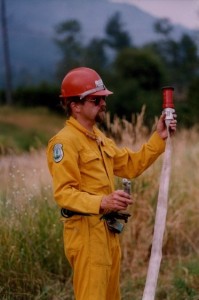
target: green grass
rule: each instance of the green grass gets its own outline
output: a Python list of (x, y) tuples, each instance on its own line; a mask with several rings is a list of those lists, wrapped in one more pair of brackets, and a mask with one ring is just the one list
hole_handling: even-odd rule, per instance
[(0, 107), (0, 154), (15, 153), (21, 153), (25, 151), (30, 151), (33, 149), (38, 149), (45, 146), (50, 138), (60, 129), (61, 129), (64, 123), (64, 116), (53, 114), (46, 109), (42, 108), (36, 108), (32, 109), (28, 108), (6, 107)]
[(48, 201), (44, 201), (43, 198), (32, 198), (30, 202), (23, 206), (19, 211), (9, 203), (5, 206), (6, 200), (1, 194), (0, 202), (1, 206), (0, 221), (1, 228), (0, 233), (1, 246), (0, 251), (0, 263), (1, 267), (0, 276), (0, 299), (50, 299), (50, 294), (55, 295), (55, 291), (52, 287), (57, 284), (60, 289), (65, 289), (65, 280), (70, 278), (71, 271), (67, 263), (63, 252), (62, 231), (62, 224), (56, 221), (59, 217), (57, 208)]
[(24, 151), (29, 151), (32, 149), (38, 149), (47, 144), (49, 138), (48, 137), (44, 132), (39, 132), (38, 130), (32, 129), (26, 130), (26, 129), (19, 126), (7, 123), (0, 122), (0, 143), (2, 151), (3, 152), (16, 152), (18, 153)]

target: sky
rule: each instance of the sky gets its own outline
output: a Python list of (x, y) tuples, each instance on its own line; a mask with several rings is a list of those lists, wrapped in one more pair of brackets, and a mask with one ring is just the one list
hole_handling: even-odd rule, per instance
[(199, 0), (111, 0), (112, 2), (132, 4), (156, 17), (165, 18), (163, 17), (169, 18), (172, 23), (176, 23), (184, 26), (191, 29), (199, 29)]

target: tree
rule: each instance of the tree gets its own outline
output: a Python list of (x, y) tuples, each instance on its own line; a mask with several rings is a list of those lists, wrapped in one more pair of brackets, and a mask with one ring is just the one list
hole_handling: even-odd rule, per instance
[(178, 42), (170, 37), (170, 33), (172, 32), (173, 28), (169, 20), (164, 18), (160, 20), (154, 24), (154, 30), (163, 36), (156, 42), (150, 44), (151, 49), (156, 52), (156, 54), (160, 56), (169, 72), (170, 82), (175, 83), (175, 85), (181, 88), (191, 82), (195, 75), (197, 74), (199, 65), (198, 59), (197, 46), (195, 42), (192, 37), (187, 34), (183, 34)]
[(107, 23), (105, 29), (107, 44), (108, 46), (117, 51), (119, 51), (123, 49), (131, 46), (131, 40), (129, 35), (128, 32), (123, 29), (123, 24), (121, 21), (121, 16), (119, 12), (116, 12), (110, 19)]
[(188, 83), (192, 81), (197, 74), (198, 73), (199, 63), (198, 55), (197, 51), (197, 47), (195, 43), (192, 38), (188, 35), (184, 34), (181, 39), (178, 45), (177, 52), (176, 56), (175, 57), (175, 61), (174, 60), (171, 62), (175, 69), (175, 62), (177, 62), (176, 67), (178, 74), (176, 74), (180, 80), (181, 85), (187, 84)]
[(6, 91), (6, 104), (10, 105), (11, 103), (12, 105), (12, 78), (11, 71), (10, 56), (9, 47), (8, 34), (7, 27), (6, 12), (5, 1), (3, 0), (1, 0), (1, 18), (2, 32), (3, 40), (2, 38), (3, 44), (3, 48), (5, 65)]
[(168, 38), (173, 29), (173, 26), (171, 24), (169, 19), (167, 18), (162, 18), (160, 19), (154, 23), (154, 28), (155, 32), (159, 33), (159, 34), (163, 35), (167, 38)]
[(139, 49), (127, 48), (119, 52), (114, 64), (115, 72), (115, 77), (113, 80), (115, 85), (114, 90), (114, 104), (110, 103), (109, 107), (121, 117), (124, 115), (130, 120), (132, 112), (139, 113), (144, 105), (146, 104), (146, 108), (145, 121), (149, 124), (153, 120), (155, 115), (159, 114), (161, 109), (160, 98), (160, 92), (165, 80), (165, 71), (164, 67), (159, 59), (159, 57), (147, 49)]
[(199, 103), (198, 99), (199, 91), (199, 78), (197, 77), (195, 77), (188, 87), (187, 99), (186, 103), (183, 103), (179, 108), (181, 111), (184, 125), (190, 127), (197, 124), (198, 126), (199, 122), (199, 113), (198, 115), (199, 109)]
[(105, 43), (104, 39), (101, 39), (95, 38), (91, 40), (87, 46), (84, 51), (84, 59), (85, 65), (92, 68), (101, 73), (106, 67), (108, 62), (108, 60), (105, 49)]
[(83, 47), (80, 41), (81, 41), (81, 27), (78, 21), (74, 20), (69, 20), (71, 21), (67, 21), (60, 24), (56, 27), (56, 32), (60, 37), (55, 39), (56, 44), (57, 44), (61, 51), (63, 56), (58, 66), (58, 75), (61, 79), (71, 68), (77, 67), (81, 65), (83, 60)]
[(128, 48), (120, 52), (117, 57), (115, 63), (116, 68), (125, 80), (130, 79), (134, 79), (138, 84), (141, 89), (148, 90), (152, 90), (156, 89), (160, 87), (164, 79), (164, 71), (163, 67), (159, 58), (155, 55), (151, 51), (143, 49), (136, 49)]

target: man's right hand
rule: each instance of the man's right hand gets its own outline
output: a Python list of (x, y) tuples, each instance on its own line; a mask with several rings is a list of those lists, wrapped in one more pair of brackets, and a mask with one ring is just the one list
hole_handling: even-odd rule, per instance
[(130, 195), (122, 190), (117, 190), (112, 193), (108, 195), (103, 197), (101, 202), (100, 209), (100, 213), (107, 213), (113, 211), (115, 211), (126, 210), (129, 204), (130, 206), (133, 202), (131, 195)]

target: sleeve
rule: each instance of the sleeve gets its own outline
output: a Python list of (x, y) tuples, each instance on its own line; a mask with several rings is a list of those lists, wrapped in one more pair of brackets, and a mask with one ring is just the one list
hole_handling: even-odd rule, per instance
[(157, 132), (155, 132), (150, 138), (148, 142), (143, 145), (139, 151), (135, 152), (127, 148), (119, 149), (117, 147), (115, 148), (114, 165), (114, 173), (116, 176), (128, 178), (134, 178), (138, 176), (145, 170), (164, 152), (165, 148), (165, 141), (159, 136)]
[[(81, 178), (78, 166), (78, 152), (75, 146), (71, 141), (61, 140), (53, 140), (49, 142), (47, 150), (47, 159), (50, 172), (52, 176), (53, 182), (54, 197), (57, 203), (61, 208), (65, 208), (74, 211), (85, 213), (98, 214), (100, 209), (100, 205), (102, 197), (102, 195), (93, 195), (86, 192), (81, 191)], [(56, 154), (56, 147), (58, 147), (58, 151)]]

